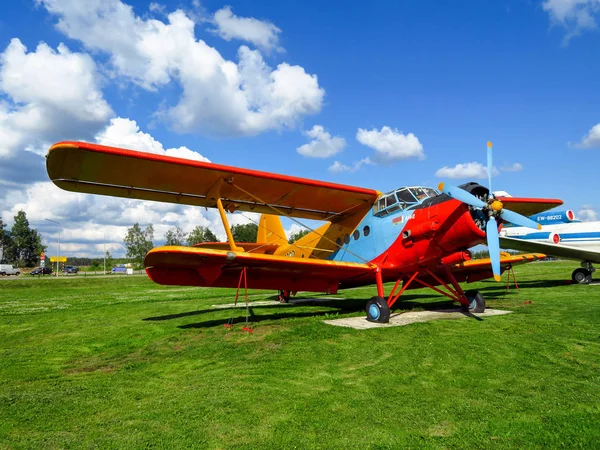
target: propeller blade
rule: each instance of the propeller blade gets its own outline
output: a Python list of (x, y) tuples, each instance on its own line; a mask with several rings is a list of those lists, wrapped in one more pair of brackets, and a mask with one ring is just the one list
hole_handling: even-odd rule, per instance
[(503, 220), (520, 226), (527, 227), (539, 230), (543, 227), (538, 223), (526, 217), (512, 211), (508, 210), (502, 210), (500, 214)]
[(438, 189), (447, 195), (474, 207), (481, 208), (485, 207), (486, 204), (481, 200), (464, 190), (458, 187), (451, 185), (446, 185), (445, 183), (441, 183), (438, 185)]
[(492, 144), (489, 140), (487, 143), (487, 161), (488, 183), (488, 188), (491, 196), (492, 192), (492, 169), (493, 165), (492, 150)]
[(499, 243), (498, 226), (496, 220), (494, 216), (490, 216), (488, 221), (486, 225), (486, 235), (488, 248), (495, 281), (500, 281), (501, 277), (500, 266), (500, 250)]

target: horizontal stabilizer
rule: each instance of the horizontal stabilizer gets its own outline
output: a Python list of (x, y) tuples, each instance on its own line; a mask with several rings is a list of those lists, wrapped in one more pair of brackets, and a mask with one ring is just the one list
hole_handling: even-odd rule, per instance
[(499, 197), (504, 207), (509, 210), (525, 216), (530, 216), (541, 213), (556, 207), (562, 205), (563, 201), (559, 199), (539, 198), (529, 198), (507, 197)]

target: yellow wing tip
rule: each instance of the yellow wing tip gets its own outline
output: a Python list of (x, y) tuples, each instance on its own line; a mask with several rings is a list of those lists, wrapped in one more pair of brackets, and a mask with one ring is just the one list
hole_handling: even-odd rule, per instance
[(487, 147), (492, 148), (492, 144), (491, 141), (488, 141), (487, 143)]
[(49, 151), (53, 150), (57, 148), (77, 148), (77, 145), (73, 144), (75, 143), (67, 142), (61, 142), (63, 141), (53, 144), (49, 149)]
[(494, 275), (494, 278), (496, 282), (500, 282), (501, 280), (501, 276), (499, 275)]

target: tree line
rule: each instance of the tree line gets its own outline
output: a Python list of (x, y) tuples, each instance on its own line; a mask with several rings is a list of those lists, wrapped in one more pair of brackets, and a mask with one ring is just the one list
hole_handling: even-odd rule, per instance
[[(36, 229), (31, 229), (25, 212), (20, 210), (14, 218), (14, 223), (10, 231), (0, 217), (0, 263), (10, 263), (18, 267), (34, 267), (38, 265), (41, 253), (48, 247), (41, 244), (41, 236)], [(136, 222), (127, 232), (124, 242), (126, 249), (126, 257), (131, 261), (141, 264), (145, 256), (154, 246), (154, 227), (150, 225), (144, 229)], [(185, 245), (192, 246), (198, 243), (207, 242), (220, 242), (215, 234), (206, 226), (197, 226), (189, 233), (184, 233), (180, 227), (176, 226), (165, 233), (166, 245), (180, 246)], [(235, 242), (256, 242), (258, 227), (255, 223), (232, 225), (231, 230)], [(69, 258), (69, 264), (80, 265), (100, 264), (101, 258), (74, 258)], [(309, 230), (302, 230), (290, 236), (289, 243), (293, 242), (306, 234)], [(108, 269), (116, 261), (110, 254), (106, 251), (106, 264)]]
[[(143, 261), (145, 256), (154, 246), (154, 229), (151, 224), (143, 230), (139, 223), (135, 223), (128, 231), (124, 241), (127, 252), (126, 257), (140, 265)], [(180, 227), (176, 226), (166, 232), (165, 237), (166, 240), (165, 245), (172, 246), (181, 246), (185, 245), (190, 246), (204, 242), (220, 242), (215, 235), (208, 227), (202, 226), (198, 226), (192, 230), (189, 234), (184, 233)], [(234, 225), (230, 228), (235, 242), (256, 242), (258, 230), (258, 225), (253, 223)], [(310, 230), (304, 229), (291, 235), (288, 243), (292, 243), (303, 236), (307, 234)]]
[[(126, 257), (135, 262), (141, 264), (145, 256), (154, 246), (154, 227), (150, 224), (144, 229), (136, 222), (132, 227), (128, 229), (124, 242), (126, 250)], [(176, 226), (168, 230), (165, 236), (165, 245), (172, 246), (192, 246), (198, 243), (207, 242), (220, 242), (216, 236), (208, 227), (202, 226), (197, 226), (189, 233), (184, 233), (180, 227)], [(233, 237), (236, 242), (256, 242), (258, 227), (255, 223), (248, 224), (232, 225), (231, 230)]]
[(0, 263), (7, 263), (12, 264), (17, 267), (34, 267), (38, 264), (41, 253), (46, 250), (46, 246), (42, 245), (41, 240), (41, 236), (36, 229), (31, 229), (25, 212), (21, 209), (14, 218), (14, 224), (9, 231), (6, 225), (0, 217)]

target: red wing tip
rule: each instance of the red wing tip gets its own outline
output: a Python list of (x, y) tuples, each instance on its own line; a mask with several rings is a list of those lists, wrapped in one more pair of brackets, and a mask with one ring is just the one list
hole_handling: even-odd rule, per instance
[(543, 198), (521, 197), (501, 197), (503, 203), (526, 203), (545, 204), (563, 205), (563, 200), (554, 198)]

